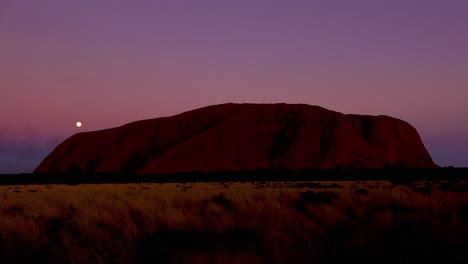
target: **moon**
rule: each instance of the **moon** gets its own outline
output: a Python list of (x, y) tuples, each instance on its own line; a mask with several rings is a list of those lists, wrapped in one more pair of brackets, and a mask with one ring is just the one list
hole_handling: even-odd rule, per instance
[(78, 121), (77, 123), (76, 121), (76, 127), (81, 127), (82, 125), (82, 123)]

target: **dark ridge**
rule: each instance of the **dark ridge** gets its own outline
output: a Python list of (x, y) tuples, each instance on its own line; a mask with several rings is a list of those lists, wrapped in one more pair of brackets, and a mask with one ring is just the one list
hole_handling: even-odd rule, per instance
[(436, 169), (405, 169), (383, 170), (359, 170), (339, 171), (309, 170), (296, 171), (292, 170), (268, 170), (246, 171), (230, 171), (209, 173), (197, 172), (170, 174), (145, 175), (126, 173), (81, 173), (83, 172), (60, 174), (41, 174), (37, 173), (29, 174), (0, 174), (0, 185), (22, 185), (45, 184), (93, 184), (116, 183), (168, 183), (191, 182), (245, 182), (296, 181), (365, 181), (369, 180), (388, 181), (397, 184), (410, 184), (414, 181), (431, 181), (435, 182), (448, 181), (449, 183), (443, 185), (442, 189), (452, 191), (465, 191), (464, 185), (460, 187), (453, 184), (460, 181), (468, 181), (468, 168), (453, 168), (449, 169), (440, 168)]

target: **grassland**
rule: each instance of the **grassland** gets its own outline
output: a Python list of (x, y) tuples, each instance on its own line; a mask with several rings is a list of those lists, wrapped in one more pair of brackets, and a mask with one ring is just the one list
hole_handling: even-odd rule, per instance
[(416, 263), (441, 261), (445, 263), (468, 262), (468, 184), (463, 182), (416, 182), (409, 185), (394, 185), (386, 181), (313, 182), (173, 183), (53, 185), (28, 185), (0, 186), (0, 263), (263, 263), (324, 263), (357, 260), (361, 263)]

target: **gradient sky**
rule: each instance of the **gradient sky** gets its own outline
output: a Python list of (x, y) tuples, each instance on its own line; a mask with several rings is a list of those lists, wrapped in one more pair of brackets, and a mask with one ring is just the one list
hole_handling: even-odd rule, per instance
[[(345, 113), (387, 115), (406, 120), (416, 127), (435, 162), (442, 166), (468, 166), (468, 0), (373, 0), (281, 1), (165, 0), (107, 0), (0, 0), (0, 173), (31, 172), (57, 144), (75, 133), (118, 126), (132, 121), (170, 115), (205, 106), (229, 102), (290, 103), (306, 103)], [(84, 123), (79, 130), (74, 124), (78, 120)]]

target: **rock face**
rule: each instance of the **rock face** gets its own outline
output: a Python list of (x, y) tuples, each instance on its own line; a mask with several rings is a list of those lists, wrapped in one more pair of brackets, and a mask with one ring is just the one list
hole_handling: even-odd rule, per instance
[(416, 130), (407, 122), (386, 116), (346, 115), (316, 106), (297, 104), (222, 104), (189, 111), (175, 116), (138, 121), (119, 127), (93, 132), (79, 133), (62, 142), (36, 169), (36, 173), (94, 172), (102, 173), (125, 172), (144, 174), (159, 174), (185, 172), (207, 172), (272, 169), (347, 169), (362, 168), (379, 169), (391, 167), (406, 168), (431, 168), (436, 167), (424, 146)]

